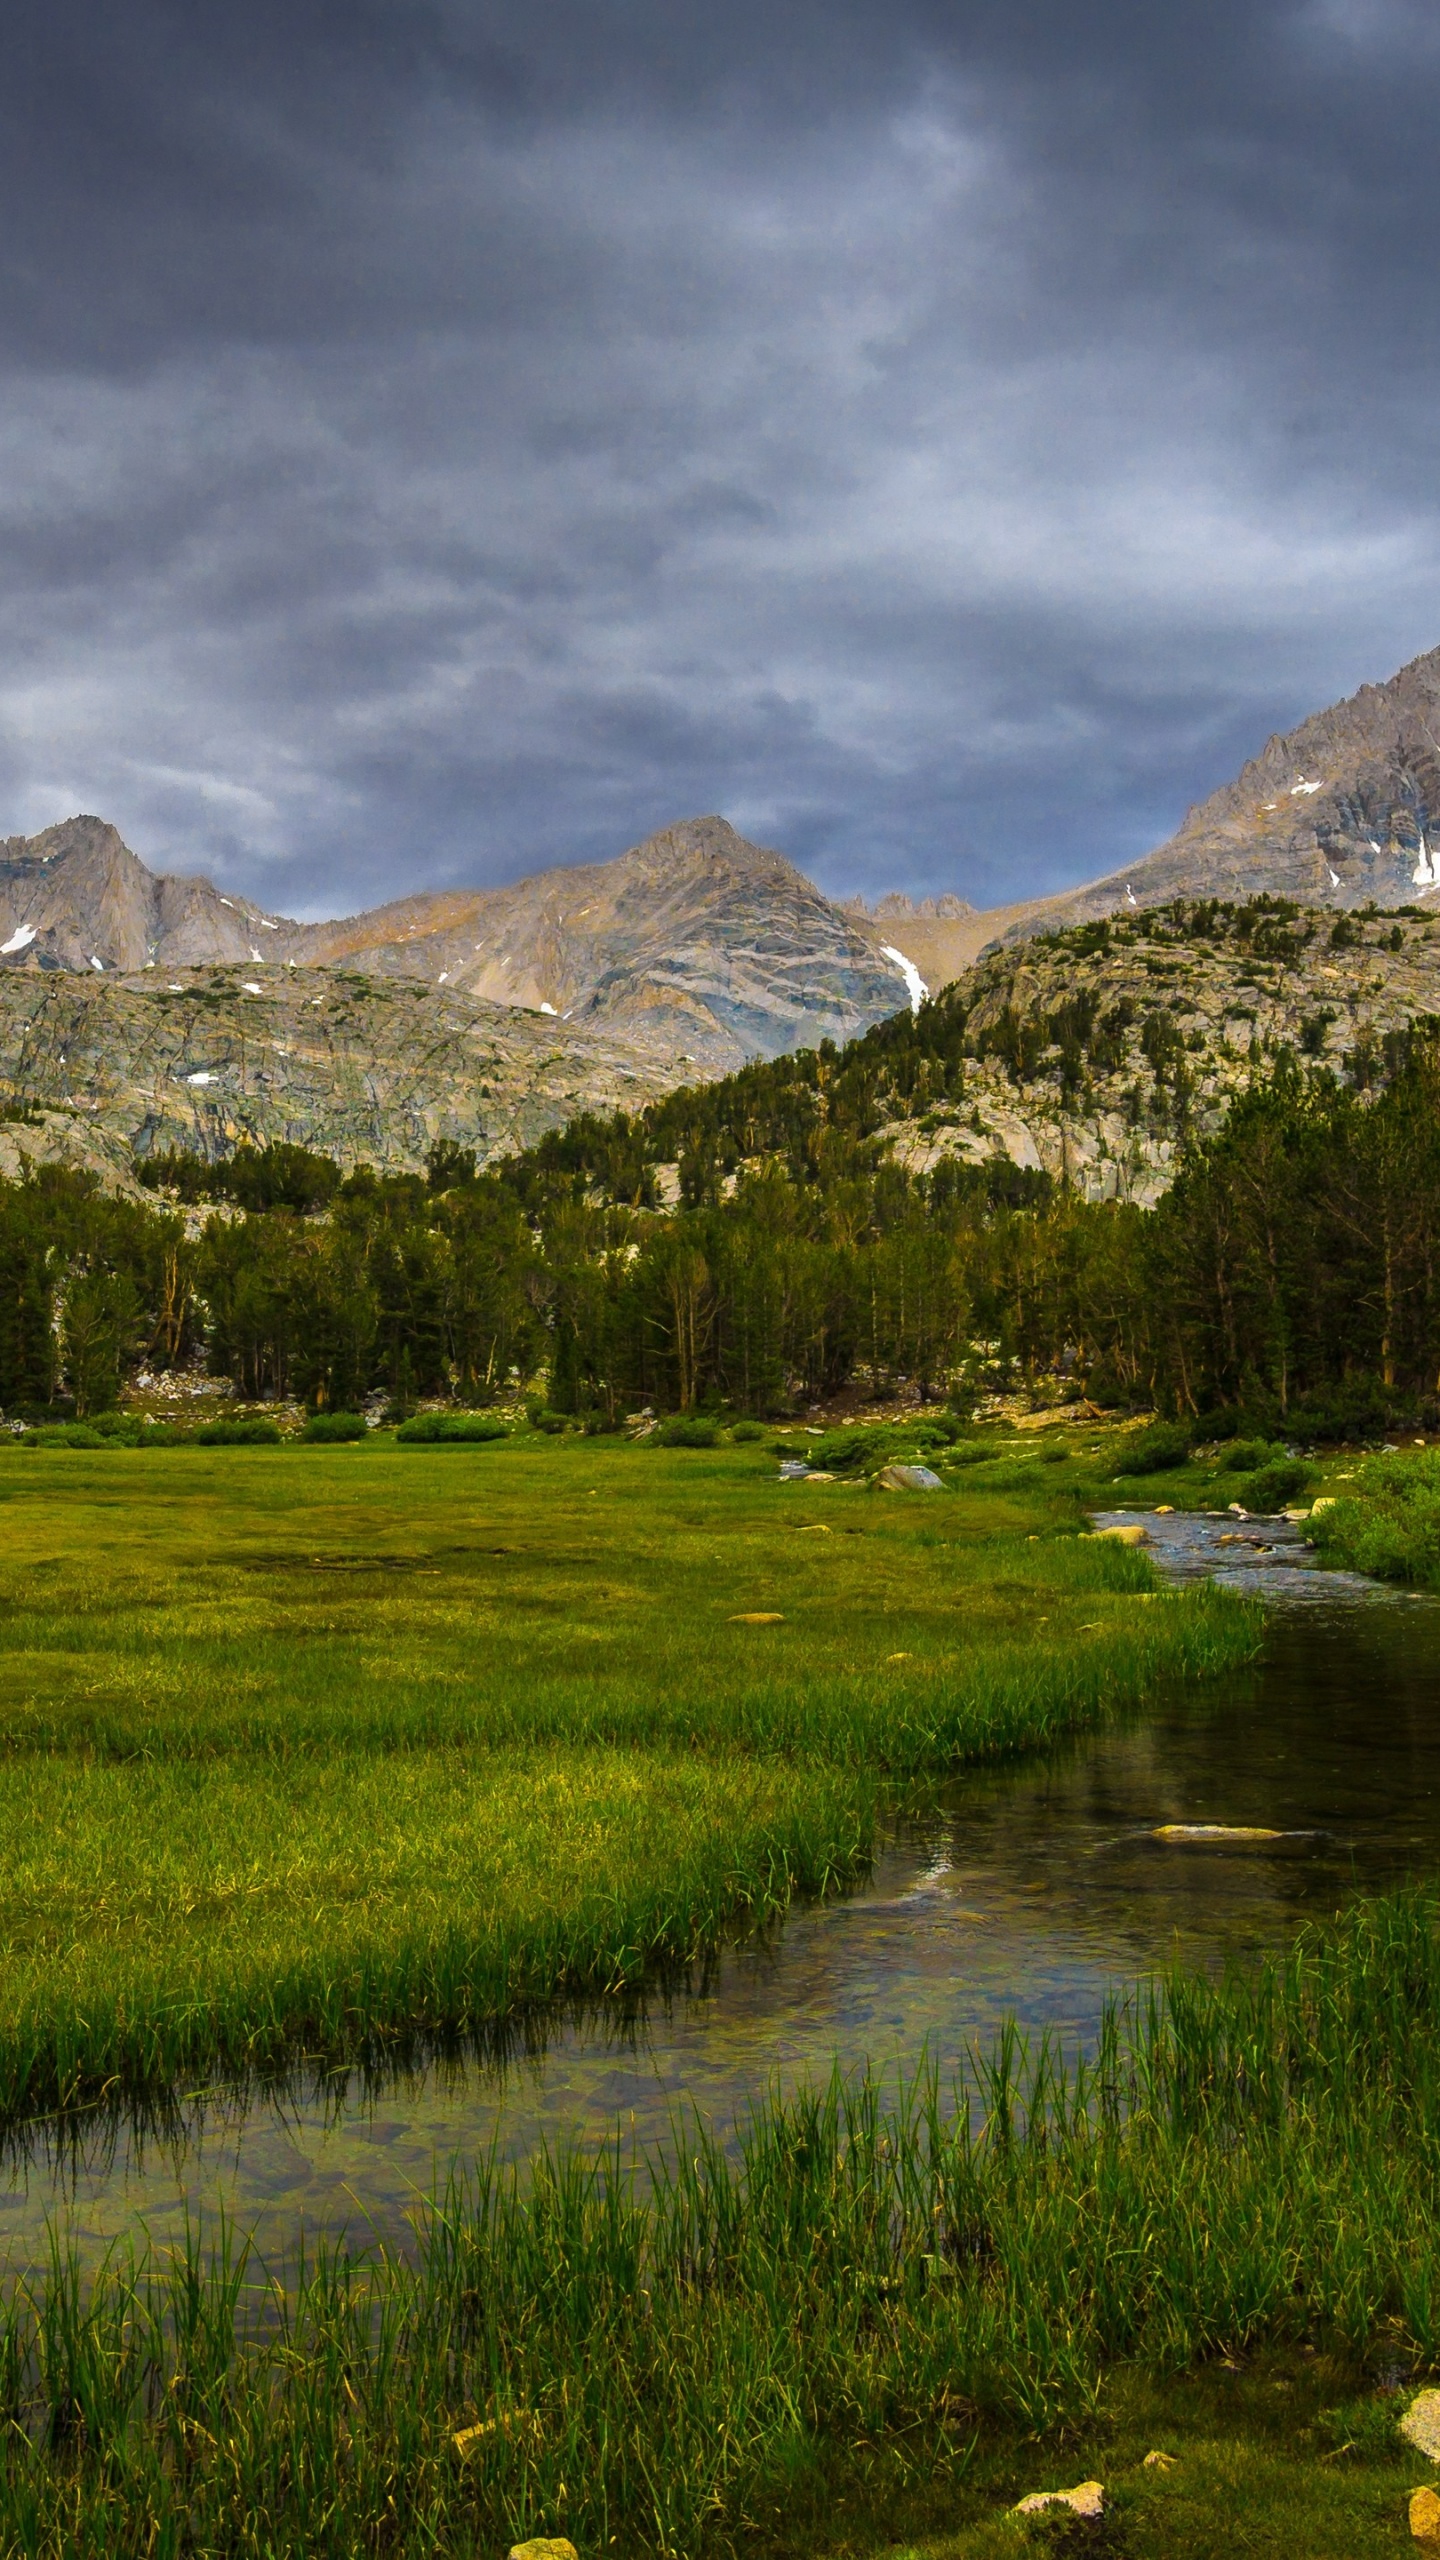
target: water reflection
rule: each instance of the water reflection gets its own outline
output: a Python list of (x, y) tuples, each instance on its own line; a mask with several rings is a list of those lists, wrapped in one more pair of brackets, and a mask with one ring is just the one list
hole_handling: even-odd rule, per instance
[[(681, 2106), (693, 2103), (723, 2133), (741, 2123), (757, 2095), (842, 2066), (914, 2062), (925, 2048), (952, 2061), (1007, 2017), (1088, 2040), (1108, 1990), (1176, 1957), (1200, 1965), (1287, 1941), (1303, 1917), (1331, 1909), (1350, 1892), (1433, 1871), (1440, 1853), (1440, 1730), (1434, 1673), (1440, 1604), (1390, 1599), (1338, 1606), (1336, 1579), (1309, 1571), (1295, 1533), (1276, 1532), (1296, 1561), (1226, 1547), (1222, 1571), (1285, 1583), (1258, 1666), (1205, 1692), (1161, 1697), (1136, 1728), (1081, 1740), (1039, 1761), (969, 1776), (893, 1832), (865, 1888), (828, 1906), (798, 1909), (779, 1932), (723, 1951), (704, 1976), (632, 2005), (557, 2015), (485, 2054), (440, 2056), (370, 2086), (350, 2072), (245, 2105), (201, 2097), (168, 2123), (93, 2125), (61, 2146), (40, 2126), (0, 2192), (0, 2248), (13, 2266), (43, 2253), (45, 2221), (59, 2211), (87, 2252), (139, 2224), (162, 2243), (221, 2206), (275, 2258), (320, 2229), (404, 2245), (413, 2213), (456, 2156), (526, 2157), (539, 2141), (600, 2140), (620, 2123), (660, 2140)], [(1205, 1569), (1204, 1540), (1226, 1526), (1157, 1523), (1162, 1555), (1179, 1573)], [(1152, 1836), (1161, 1824), (1259, 1825), (1286, 1838), (1205, 1844)]]

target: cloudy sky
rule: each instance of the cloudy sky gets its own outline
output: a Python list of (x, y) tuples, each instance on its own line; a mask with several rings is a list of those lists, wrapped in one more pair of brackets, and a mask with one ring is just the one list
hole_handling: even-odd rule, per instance
[(546, 0), (11, 0), (1, 114), (0, 833), (98, 810), (155, 866), (204, 867), (268, 902), (308, 914), (614, 852), (672, 818), (718, 809), (841, 893), (954, 888), (983, 902), (1077, 880), (1135, 857), (1278, 727), (1440, 641), (1439, 12), (1421, 0)]

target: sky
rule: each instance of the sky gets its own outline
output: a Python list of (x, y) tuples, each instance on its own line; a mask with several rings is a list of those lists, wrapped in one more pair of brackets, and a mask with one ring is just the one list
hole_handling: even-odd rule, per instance
[(1440, 642), (1439, 11), (1424, 0), (722, 0), (109, 0), (10, 0), (0, 138), (0, 832), (30, 833), (80, 809), (109, 817), (152, 868), (202, 869), (271, 906), (307, 916), (617, 853), (671, 820), (717, 810), (839, 895), (952, 891), (984, 904), (1064, 886), (1138, 858), (1278, 729)]

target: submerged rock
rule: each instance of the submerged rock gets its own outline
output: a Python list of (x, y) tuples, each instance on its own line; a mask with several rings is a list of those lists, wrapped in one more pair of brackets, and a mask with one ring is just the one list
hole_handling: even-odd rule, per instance
[(1097, 2521), (1102, 2517), (1104, 2509), (1104, 2484), (1091, 2479), (1065, 2491), (1031, 2493), (1019, 2501), (1013, 2511), (1016, 2515), (1030, 2515), (1056, 2509), (1066, 2509), (1075, 2516), (1086, 2520)]
[[(1197, 1823), (1191, 1824), (1176, 1822), (1155, 1827), (1149, 1835), (1154, 1839), (1205, 1844), (1279, 1839), (1290, 1835), (1272, 1827)], [(1440, 2401), (1440, 2394), (1430, 2395)]]

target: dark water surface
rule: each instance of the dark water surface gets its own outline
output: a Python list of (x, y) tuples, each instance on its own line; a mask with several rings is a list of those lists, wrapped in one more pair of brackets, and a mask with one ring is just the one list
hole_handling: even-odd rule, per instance
[[(1143, 1721), (1018, 1765), (965, 1776), (885, 1844), (867, 1886), (840, 1901), (798, 1909), (770, 1939), (725, 1950), (706, 1981), (654, 1999), (627, 2018), (600, 2007), (550, 2025), (543, 2049), (488, 2063), (438, 2061), (377, 2089), (324, 2081), (290, 2100), (192, 2104), (180, 2139), (96, 2126), (79, 2156), (56, 2160), (43, 2129), (0, 2177), (0, 2255), (14, 2268), (44, 2256), (46, 2221), (63, 2222), (87, 2254), (131, 2230), (165, 2243), (221, 2207), (273, 2263), (322, 2230), (404, 2244), (412, 2215), (455, 2159), (628, 2131), (663, 2140), (677, 2108), (692, 2103), (724, 2134), (764, 2092), (844, 2066), (953, 2061), (1005, 2019), (1089, 2040), (1107, 1992), (1176, 1957), (1200, 1966), (1287, 1942), (1305, 1917), (1330, 1911), (1351, 1892), (1434, 1872), (1440, 1851), (1440, 1605), (1312, 1570), (1298, 1532), (1281, 1524), (1146, 1515), (1162, 1568), (1184, 1577), (1203, 1571), (1265, 1593), (1273, 1608), (1262, 1661), (1233, 1680), (1156, 1699)], [(1146, 1836), (1167, 1822), (1260, 1826), (1285, 1836), (1240, 1844), (1189, 1843)]]

